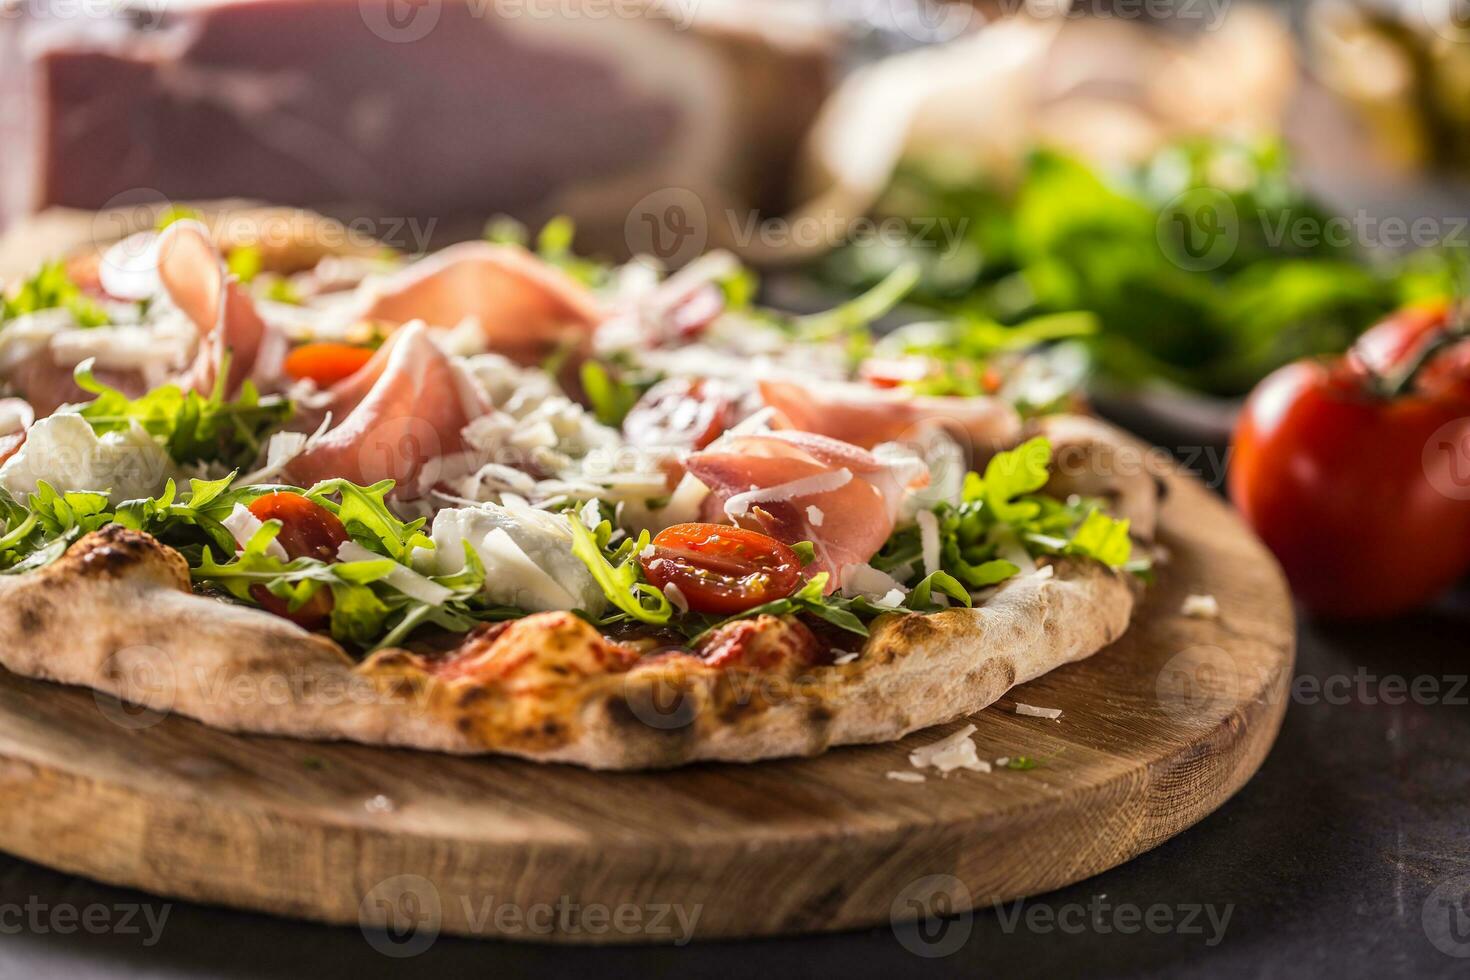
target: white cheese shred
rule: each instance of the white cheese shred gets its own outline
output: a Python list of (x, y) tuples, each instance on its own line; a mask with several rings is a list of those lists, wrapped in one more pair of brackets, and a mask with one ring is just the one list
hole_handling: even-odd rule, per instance
[(1037, 707), (1027, 704), (1016, 702), (1015, 707), (1015, 713), (1021, 716), (1042, 718), (1052, 720), (1059, 720), (1062, 714), (1062, 709)]
[(845, 467), (833, 471), (816, 474), (766, 488), (757, 488), (731, 496), (725, 503), (725, 513), (732, 518), (738, 518), (746, 515), (752, 506), (763, 503), (783, 502), (837, 490), (853, 480), (852, 472)]
[(924, 574), (929, 576), (940, 569), (940, 552), (941, 548), (939, 527), (936, 516), (931, 510), (921, 510), (914, 516), (919, 529)]
[(1220, 608), (1217, 600), (1213, 595), (1205, 594), (1192, 594), (1186, 596), (1181, 606), (1181, 614), (1190, 618), (1210, 620), (1218, 619), (1220, 615)]
[(916, 784), (926, 782), (926, 777), (922, 774), (917, 772), (907, 771), (895, 771), (886, 772), (886, 778), (893, 781)]
[(914, 750), (909, 755), (909, 762), (916, 769), (933, 768), (944, 774), (960, 769), (989, 773), (992, 769), (990, 763), (979, 758), (976, 746), (971, 737), (976, 730), (975, 724), (970, 724), (938, 741)]
[[(263, 527), (263, 523), (242, 504), (237, 502), (230, 515), (220, 522), (230, 531), (242, 550), (257, 532)], [(266, 554), (282, 561), (289, 561), (289, 556), (278, 540), (272, 539), (266, 550)]]
[[(396, 564), (383, 581), (413, 599), (435, 606), (442, 604), (455, 594), (451, 590), (404, 566)], [(352, 541), (344, 541), (337, 550), (338, 559), (345, 562), (383, 560), (383, 557)]]

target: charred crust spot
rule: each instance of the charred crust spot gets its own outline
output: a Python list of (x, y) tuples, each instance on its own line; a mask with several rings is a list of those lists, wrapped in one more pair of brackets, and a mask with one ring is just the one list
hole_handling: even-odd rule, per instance
[(897, 639), (904, 643), (918, 644), (926, 641), (935, 635), (936, 629), (926, 616), (907, 616), (897, 621), (894, 629)]
[(757, 705), (754, 701), (736, 698), (732, 698), (721, 705), (718, 715), (721, 721), (733, 724), (746, 717), (759, 714), (764, 710), (764, 705)]
[(561, 735), (563, 730), (559, 721), (553, 718), (548, 718), (542, 723), (541, 730), (541, 734), (548, 739), (553, 739), (557, 738)]
[(134, 565), (141, 563), (150, 549), (151, 539), (138, 532), (130, 531), (114, 525), (110, 525), (95, 533), (83, 542), (84, 547), (80, 556), (81, 568), (90, 573), (115, 573)]
[(606, 716), (613, 725), (629, 735), (646, 733), (670, 739), (680, 739), (693, 734), (698, 708), (693, 697), (686, 694), (672, 706), (659, 704), (649, 690), (629, 690), (625, 697), (609, 696), (604, 702)]
[(487, 688), (480, 686), (471, 686), (463, 690), (459, 695), (457, 701), (460, 708), (469, 709), (479, 702), (486, 700), (490, 696)]
[(830, 723), (833, 719), (833, 714), (830, 708), (824, 704), (813, 704), (808, 707), (807, 716), (808, 720), (814, 724), (823, 725)]
[(460, 715), (455, 720), (455, 727), (461, 734), (470, 735), (474, 729), (474, 721), (469, 715)]
[(18, 625), (21, 632), (28, 635), (38, 632), (44, 628), (44, 617), (40, 608), (33, 605), (25, 605), (18, 612)]

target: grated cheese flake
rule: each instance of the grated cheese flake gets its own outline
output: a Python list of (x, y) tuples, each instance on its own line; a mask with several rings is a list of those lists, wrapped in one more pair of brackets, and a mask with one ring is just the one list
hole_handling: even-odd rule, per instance
[(895, 781), (907, 783), (922, 783), (926, 781), (926, 777), (921, 773), (906, 771), (888, 771), (885, 778)]
[(1059, 720), (1062, 714), (1062, 709), (1038, 707), (1016, 701), (1015, 708), (1015, 714), (1022, 716), (1042, 718), (1052, 720)]
[(960, 769), (983, 772), (991, 772), (990, 763), (980, 759), (971, 736), (976, 730), (975, 724), (970, 724), (938, 741), (911, 751), (909, 755), (910, 765), (919, 769), (931, 767), (944, 774)]
[(1219, 618), (1220, 608), (1217, 600), (1213, 595), (1205, 594), (1191, 594), (1186, 596), (1181, 606), (1181, 614), (1191, 618), (1213, 620)]

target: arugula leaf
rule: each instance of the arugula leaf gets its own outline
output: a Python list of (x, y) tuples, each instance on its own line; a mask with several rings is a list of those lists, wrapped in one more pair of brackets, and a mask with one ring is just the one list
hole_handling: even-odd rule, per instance
[(587, 529), (574, 509), (564, 512), (573, 534), (572, 553), (585, 564), (609, 601), (624, 615), (638, 621), (655, 625), (669, 623), (674, 609), (664, 593), (644, 580), (638, 555), (649, 544), (650, 536), (646, 530), (634, 540), (626, 540), (610, 557), (605, 548), (611, 536), (611, 522), (603, 521), (595, 531)]
[(234, 247), (229, 251), (226, 262), (227, 271), (241, 282), (247, 284), (253, 281), (263, 269), (263, 256), (259, 247), (247, 244)]
[(731, 623), (764, 615), (779, 616), (801, 614), (810, 614), (837, 627), (864, 637), (869, 636), (869, 630), (856, 610), (860, 610), (871, 617), (890, 610), (881, 610), (861, 600), (850, 600), (823, 594), (829, 579), (828, 573), (821, 572), (814, 575), (793, 595), (756, 606), (737, 614), (711, 623), (708, 618), (696, 622), (696, 630), (690, 638), (691, 645), (696, 645), (709, 634)]
[(171, 458), (178, 463), (217, 462), (232, 466), (246, 466), (257, 457), (268, 433), (285, 425), (295, 410), (290, 400), (274, 396), (262, 397), (248, 380), (235, 401), (225, 401), (222, 388), (228, 372), (228, 358), (220, 368), (214, 391), (207, 398), (194, 391), (185, 391), (175, 384), (164, 385), (134, 399), (94, 378), (91, 358), (78, 365), (74, 373), (75, 384), (96, 397), (78, 410), (98, 434), (128, 429), (135, 423), (163, 442)]
[(641, 395), (641, 388), (617, 377), (598, 361), (589, 359), (583, 363), (580, 369), (580, 377), (584, 391), (598, 421), (605, 425), (620, 429), (624, 420)]
[(896, 268), (881, 281), (862, 294), (828, 311), (797, 318), (794, 322), (797, 336), (804, 341), (813, 342), (851, 336), (857, 331), (866, 331), (871, 324), (891, 311), (918, 283), (920, 276), (919, 266), (906, 263)]
[(997, 521), (1015, 525), (1034, 519), (1041, 512), (1040, 504), (1031, 500), (1017, 499), (1042, 489), (1050, 479), (1049, 468), (1052, 452), (1051, 442), (1044, 437), (1035, 437), (1013, 450), (998, 453), (987, 463), (983, 478), (972, 472), (966, 475), (963, 490), (964, 500), (984, 502)]
[(925, 612), (946, 608), (944, 604), (934, 601), (932, 594), (935, 589), (966, 607), (971, 607), (972, 601), (969, 590), (955, 578), (941, 569), (928, 575), (915, 585), (906, 600), (905, 605), (914, 611)]
[[(1091, 502), (1080, 500), (1061, 501), (1037, 494), (1048, 483), (1051, 445), (1040, 437), (992, 458), (983, 474), (967, 473), (959, 506), (941, 503), (933, 507), (940, 538), (940, 570), (913, 585), (907, 605), (924, 612), (938, 605), (933, 599), (934, 589), (954, 598), (998, 584), (1019, 573), (1023, 564), (1043, 555), (1090, 557), (1116, 568), (1143, 570), (1133, 563), (1128, 521), (1110, 518)], [(917, 526), (898, 529), (870, 563), (906, 581), (912, 581), (923, 554)]]
[(182, 205), (171, 205), (160, 213), (155, 222), (155, 231), (161, 231), (178, 221), (189, 220), (202, 221), (202, 215), (195, 209)]
[(103, 308), (85, 296), (69, 276), (64, 261), (44, 263), (35, 274), (21, 282), (10, 296), (0, 296), (0, 323), (43, 310), (62, 308), (68, 310), (79, 327), (89, 328), (107, 325), (112, 319)]
[(433, 550), (434, 543), (422, 530), (427, 518), (418, 518), (410, 522), (401, 521), (387, 505), (386, 498), (395, 486), (393, 480), (385, 480), (368, 487), (362, 487), (344, 479), (336, 478), (320, 482), (303, 493), (307, 498), (331, 511), (340, 519), (354, 541), (401, 564), (410, 565), (413, 551), (418, 548)]
[(1131, 544), (1128, 534), (1130, 521), (1111, 518), (1096, 509), (1091, 509), (1067, 545), (1067, 553), (1088, 556), (1117, 568), (1129, 562), (1131, 555)]

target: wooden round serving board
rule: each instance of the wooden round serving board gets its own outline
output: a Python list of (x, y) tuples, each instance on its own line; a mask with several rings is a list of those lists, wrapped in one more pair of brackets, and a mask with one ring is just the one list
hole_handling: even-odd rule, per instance
[[(1170, 553), (1129, 632), (1108, 650), (1032, 682), (971, 719), (982, 758), (1029, 756), (1040, 763), (1031, 770), (962, 771), (914, 784), (886, 778), (889, 771), (912, 772), (907, 754), (959, 726), (924, 731), (895, 744), (839, 749), (814, 758), (641, 774), (601, 774), (568, 767), (225, 734), (179, 717), (138, 720), (92, 693), (0, 674), (0, 848), (60, 869), (169, 896), (331, 922), (394, 927), (368, 936), (406, 953), (439, 931), (562, 941), (666, 941), (694, 937), (763, 935), (865, 926), (1045, 892), (1116, 866), (1199, 821), (1243, 785), (1260, 765), (1278, 731), (1292, 671), (1294, 630), (1287, 591), (1275, 563), (1222, 502), (1197, 483), (1176, 476), (1164, 513), (1161, 538)], [(1185, 617), (1180, 606), (1191, 593), (1214, 595), (1221, 611), (1218, 621)], [(1063, 710), (1057, 721), (1017, 715), (1016, 701)]]

